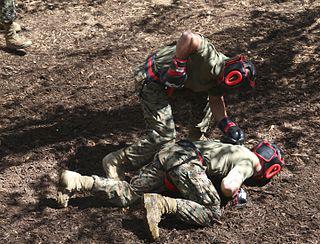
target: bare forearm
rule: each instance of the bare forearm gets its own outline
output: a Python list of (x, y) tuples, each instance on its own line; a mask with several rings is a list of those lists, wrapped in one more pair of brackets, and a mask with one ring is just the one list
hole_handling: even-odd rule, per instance
[(210, 96), (209, 99), (210, 108), (214, 117), (214, 120), (217, 122), (221, 121), (223, 118), (227, 116), (227, 114), (225, 105), (223, 96), (219, 97), (216, 97)]

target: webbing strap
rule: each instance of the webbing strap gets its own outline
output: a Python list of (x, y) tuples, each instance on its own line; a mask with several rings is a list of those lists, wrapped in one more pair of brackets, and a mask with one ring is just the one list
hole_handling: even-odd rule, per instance
[[(183, 147), (188, 148), (192, 148), (197, 154), (197, 156), (202, 165), (205, 166), (205, 161), (204, 163), (203, 157), (201, 152), (196, 146), (194, 143), (188, 140), (183, 139), (183, 140), (178, 141), (177, 144)], [(189, 162), (192, 158), (188, 160)]]
[[(147, 80), (161, 84), (163, 84), (160, 79), (159, 77), (159, 73), (156, 66), (155, 60), (156, 54), (151, 54), (147, 59), (145, 63), (145, 71), (147, 76)], [(167, 96), (171, 96), (173, 94), (174, 88), (172, 87), (165, 87), (165, 89)]]
[(155, 65), (155, 55), (157, 54), (151, 54), (147, 59), (145, 65), (145, 69), (148, 80), (153, 81), (158, 81), (159, 79), (159, 78), (156, 66)]

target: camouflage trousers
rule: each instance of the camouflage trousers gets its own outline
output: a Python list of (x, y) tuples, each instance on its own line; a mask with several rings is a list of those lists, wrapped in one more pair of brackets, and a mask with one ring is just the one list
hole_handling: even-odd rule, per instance
[(15, 0), (0, 0), (0, 23), (9, 23), (14, 21), (16, 17)]
[[(137, 71), (135, 76), (136, 82), (136, 91), (139, 96), (147, 129), (147, 135), (135, 143), (126, 148), (125, 151), (127, 157), (134, 167), (139, 168), (151, 161), (155, 154), (157, 152), (167, 145), (171, 145), (175, 142), (176, 134), (175, 125), (173, 117), (172, 108), (169, 102), (169, 100), (164, 87), (160, 84), (153, 82), (147, 80), (144, 68), (142, 68)], [(188, 138), (191, 140), (196, 140), (200, 138), (200, 136), (208, 131), (210, 125), (212, 114), (208, 103), (204, 110), (204, 116), (202, 120), (198, 125), (191, 129), (195, 131), (198, 130), (199, 138)]]
[(167, 152), (166, 160), (170, 161), (166, 165), (175, 165), (168, 172), (157, 155), (153, 161), (140, 169), (138, 173), (134, 176), (130, 182), (122, 181), (95, 176), (95, 181), (93, 190), (103, 194), (107, 201), (117, 206), (127, 206), (133, 203), (142, 197), (143, 193), (151, 192), (154, 193), (163, 193), (168, 191), (164, 183), (165, 177), (174, 184), (178, 191), (179, 198), (176, 199), (177, 203), (177, 212), (173, 214), (183, 221), (188, 223), (202, 226), (211, 225), (215, 220), (221, 216), (220, 203), (220, 197), (213, 184), (206, 174), (206, 167), (201, 164), (198, 159), (194, 159), (188, 162), (184, 163), (184, 157), (176, 156), (177, 154), (172, 153), (174, 148), (172, 147), (161, 152), (163, 156)]

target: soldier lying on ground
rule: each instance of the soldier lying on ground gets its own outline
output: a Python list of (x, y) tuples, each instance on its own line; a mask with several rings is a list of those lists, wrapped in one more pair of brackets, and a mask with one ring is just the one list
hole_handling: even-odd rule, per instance
[[(155, 239), (159, 237), (159, 230), (158, 225), (163, 214), (173, 214), (185, 222), (202, 226), (208, 226), (218, 221), (221, 216), (221, 208), (227, 201), (239, 199), (239, 190), (242, 184), (253, 186), (262, 186), (268, 183), (272, 177), (279, 173), (284, 163), (281, 149), (274, 144), (265, 141), (261, 142), (251, 151), (244, 146), (227, 144), (216, 141), (197, 141), (193, 143), (183, 140), (163, 149), (155, 155), (154, 160), (140, 169), (130, 182), (95, 176), (83, 176), (76, 172), (64, 170), (60, 177), (60, 186), (57, 197), (57, 201), (62, 207), (67, 207), (69, 198), (74, 192), (84, 190), (103, 193), (106, 200), (118, 206), (125, 207), (135, 202), (143, 197), (147, 221), (152, 238)], [(179, 198), (173, 198), (159, 195), (167, 190), (177, 191)]]
[(148, 131), (147, 136), (124, 148), (109, 154), (104, 158), (104, 168), (108, 177), (118, 179), (118, 175), (115, 169), (119, 164), (124, 164), (139, 168), (145, 165), (151, 161), (155, 154), (169, 143), (174, 144), (176, 136), (175, 125), (171, 107), (168, 96), (171, 94), (173, 89), (180, 89), (185, 88), (197, 93), (200, 92), (208, 94), (208, 102), (204, 110), (204, 116), (201, 122), (195, 127), (191, 128), (189, 139), (194, 140), (200, 139), (209, 129), (212, 117), (220, 130), (224, 133), (223, 141), (234, 144), (242, 144), (244, 141), (244, 133), (235, 122), (232, 121), (227, 115), (224, 99), (224, 95), (238, 93), (241, 91), (245, 92), (251, 89), (255, 86), (255, 69), (253, 64), (242, 56), (238, 56), (234, 58), (230, 58), (219, 52), (207, 38), (189, 31), (185, 31), (181, 35), (176, 44), (162, 47), (156, 50), (145, 60), (135, 72), (136, 90), (139, 95), (144, 117)]

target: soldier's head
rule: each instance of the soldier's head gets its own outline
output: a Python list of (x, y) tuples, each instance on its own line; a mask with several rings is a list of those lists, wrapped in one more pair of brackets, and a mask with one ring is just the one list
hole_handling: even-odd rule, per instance
[(263, 186), (267, 184), (273, 177), (279, 173), (284, 165), (283, 151), (280, 147), (273, 143), (268, 142), (267, 140), (262, 141), (256, 146), (252, 150), (256, 155), (259, 159), (259, 162), (262, 168), (257, 172), (250, 178), (245, 181), (245, 185), (254, 186)]
[(252, 62), (246, 60), (244, 56), (240, 55), (230, 59), (226, 60), (224, 67), (220, 75), (218, 83), (225, 93), (235, 93), (239, 91), (246, 91), (251, 89), (255, 87), (255, 79), (256, 73), (255, 68)]

